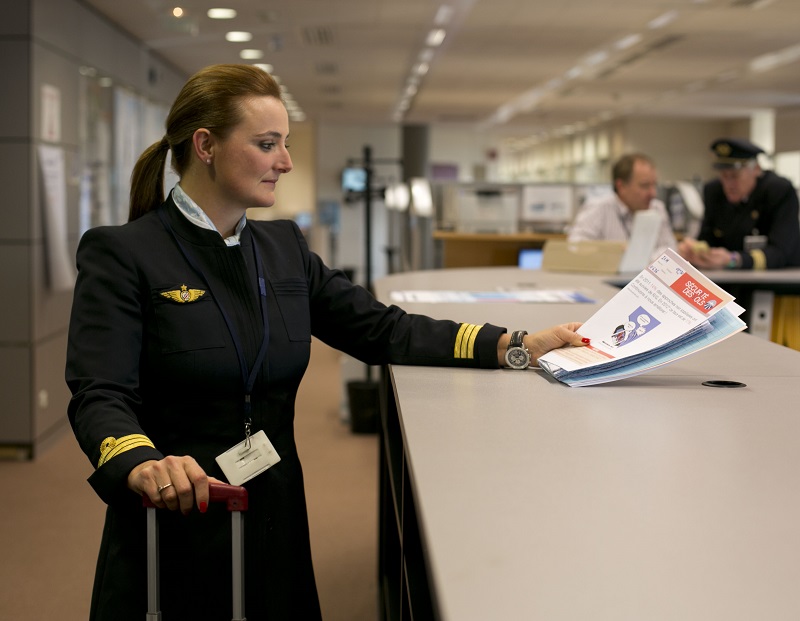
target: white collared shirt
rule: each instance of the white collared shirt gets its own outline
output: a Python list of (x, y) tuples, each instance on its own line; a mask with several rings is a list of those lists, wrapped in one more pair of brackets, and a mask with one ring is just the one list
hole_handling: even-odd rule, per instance
[[(616, 194), (611, 194), (588, 202), (581, 208), (568, 232), (568, 241), (573, 242), (591, 240), (628, 241), (633, 223), (633, 213), (619, 198)], [(653, 199), (649, 208), (661, 214), (662, 222), (657, 243), (657, 247), (660, 253), (666, 247), (675, 248), (677, 244), (670, 223), (668, 214), (664, 203), (658, 199)]]
[[(178, 183), (173, 187), (172, 197), (179, 210), (187, 219), (198, 227), (219, 232), (215, 225), (207, 215), (182, 189)], [(224, 239), (225, 245), (230, 246), (239, 245), (241, 233), (247, 222), (246, 215), (243, 215), (236, 227), (233, 235)]]

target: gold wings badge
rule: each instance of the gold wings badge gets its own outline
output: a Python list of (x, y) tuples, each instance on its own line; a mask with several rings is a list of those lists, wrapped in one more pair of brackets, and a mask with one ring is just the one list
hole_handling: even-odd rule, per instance
[(206, 293), (204, 290), (196, 289), (190, 289), (184, 284), (180, 286), (180, 290), (174, 290), (161, 292), (162, 296), (179, 303), (187, 303), (196, 301)]

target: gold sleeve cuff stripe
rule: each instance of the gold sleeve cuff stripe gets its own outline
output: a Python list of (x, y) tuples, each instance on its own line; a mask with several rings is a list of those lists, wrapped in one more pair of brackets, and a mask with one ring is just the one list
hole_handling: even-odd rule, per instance
[(156, 448), (149, 438), (141, 434), (133, 434), (119, 438), (109, 437), (102, 441), (100, 448), (101, 454), (97, 467), (100, 467), (114, 457), (131, 449), (144, 446), (152, 448)]
[(474, 346), (477, 335), (482, 326), (471, 324), (461, 324), (455, 340), (454, 351), (454, 358), (459, 359), (470, 359), (474, 358)]
[(767, 262), (766, 257), (763, 250), (751, 250), (750, 254), (753, 260), (753, 270), (765, 270), (767, 267)]

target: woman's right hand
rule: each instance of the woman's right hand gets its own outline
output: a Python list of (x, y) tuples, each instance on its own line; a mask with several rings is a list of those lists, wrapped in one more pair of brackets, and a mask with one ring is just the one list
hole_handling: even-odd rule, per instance
[(190, 513), (195, 503), (202, 514), (207, 510), (209, 499), (209, 481), (220, 482), (216, 479), (208, 476), (191, 456), (168, 456), (160, 460), (149, 460), (138, 465), (129, 473), (127, 483), (129, 488), (140, 495), (147, 495), (156, 507), (172, 510), (180, 510), (184, 515)]

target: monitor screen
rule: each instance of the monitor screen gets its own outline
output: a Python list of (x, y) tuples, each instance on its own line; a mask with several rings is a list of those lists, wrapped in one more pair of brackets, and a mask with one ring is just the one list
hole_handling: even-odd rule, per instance
[(366, 184), (367, 178), (366, 170), (362, 168), (356, 168), (348, 167), (343, 170), (342, 177), (342, 189), (345, 191), (358, 192), (362, 192), (366, 191)]
[(524, 222), (551, 222), (566, 223), (572, 219), (573, 188), (569, 185), (536, 184), (523, 186), (522, 195), (522, 205), (520, 219)]
[(518, 267), (524, 269), (540, 269), (542, 264), (543, 249), (520, 249), (518, 257)]

